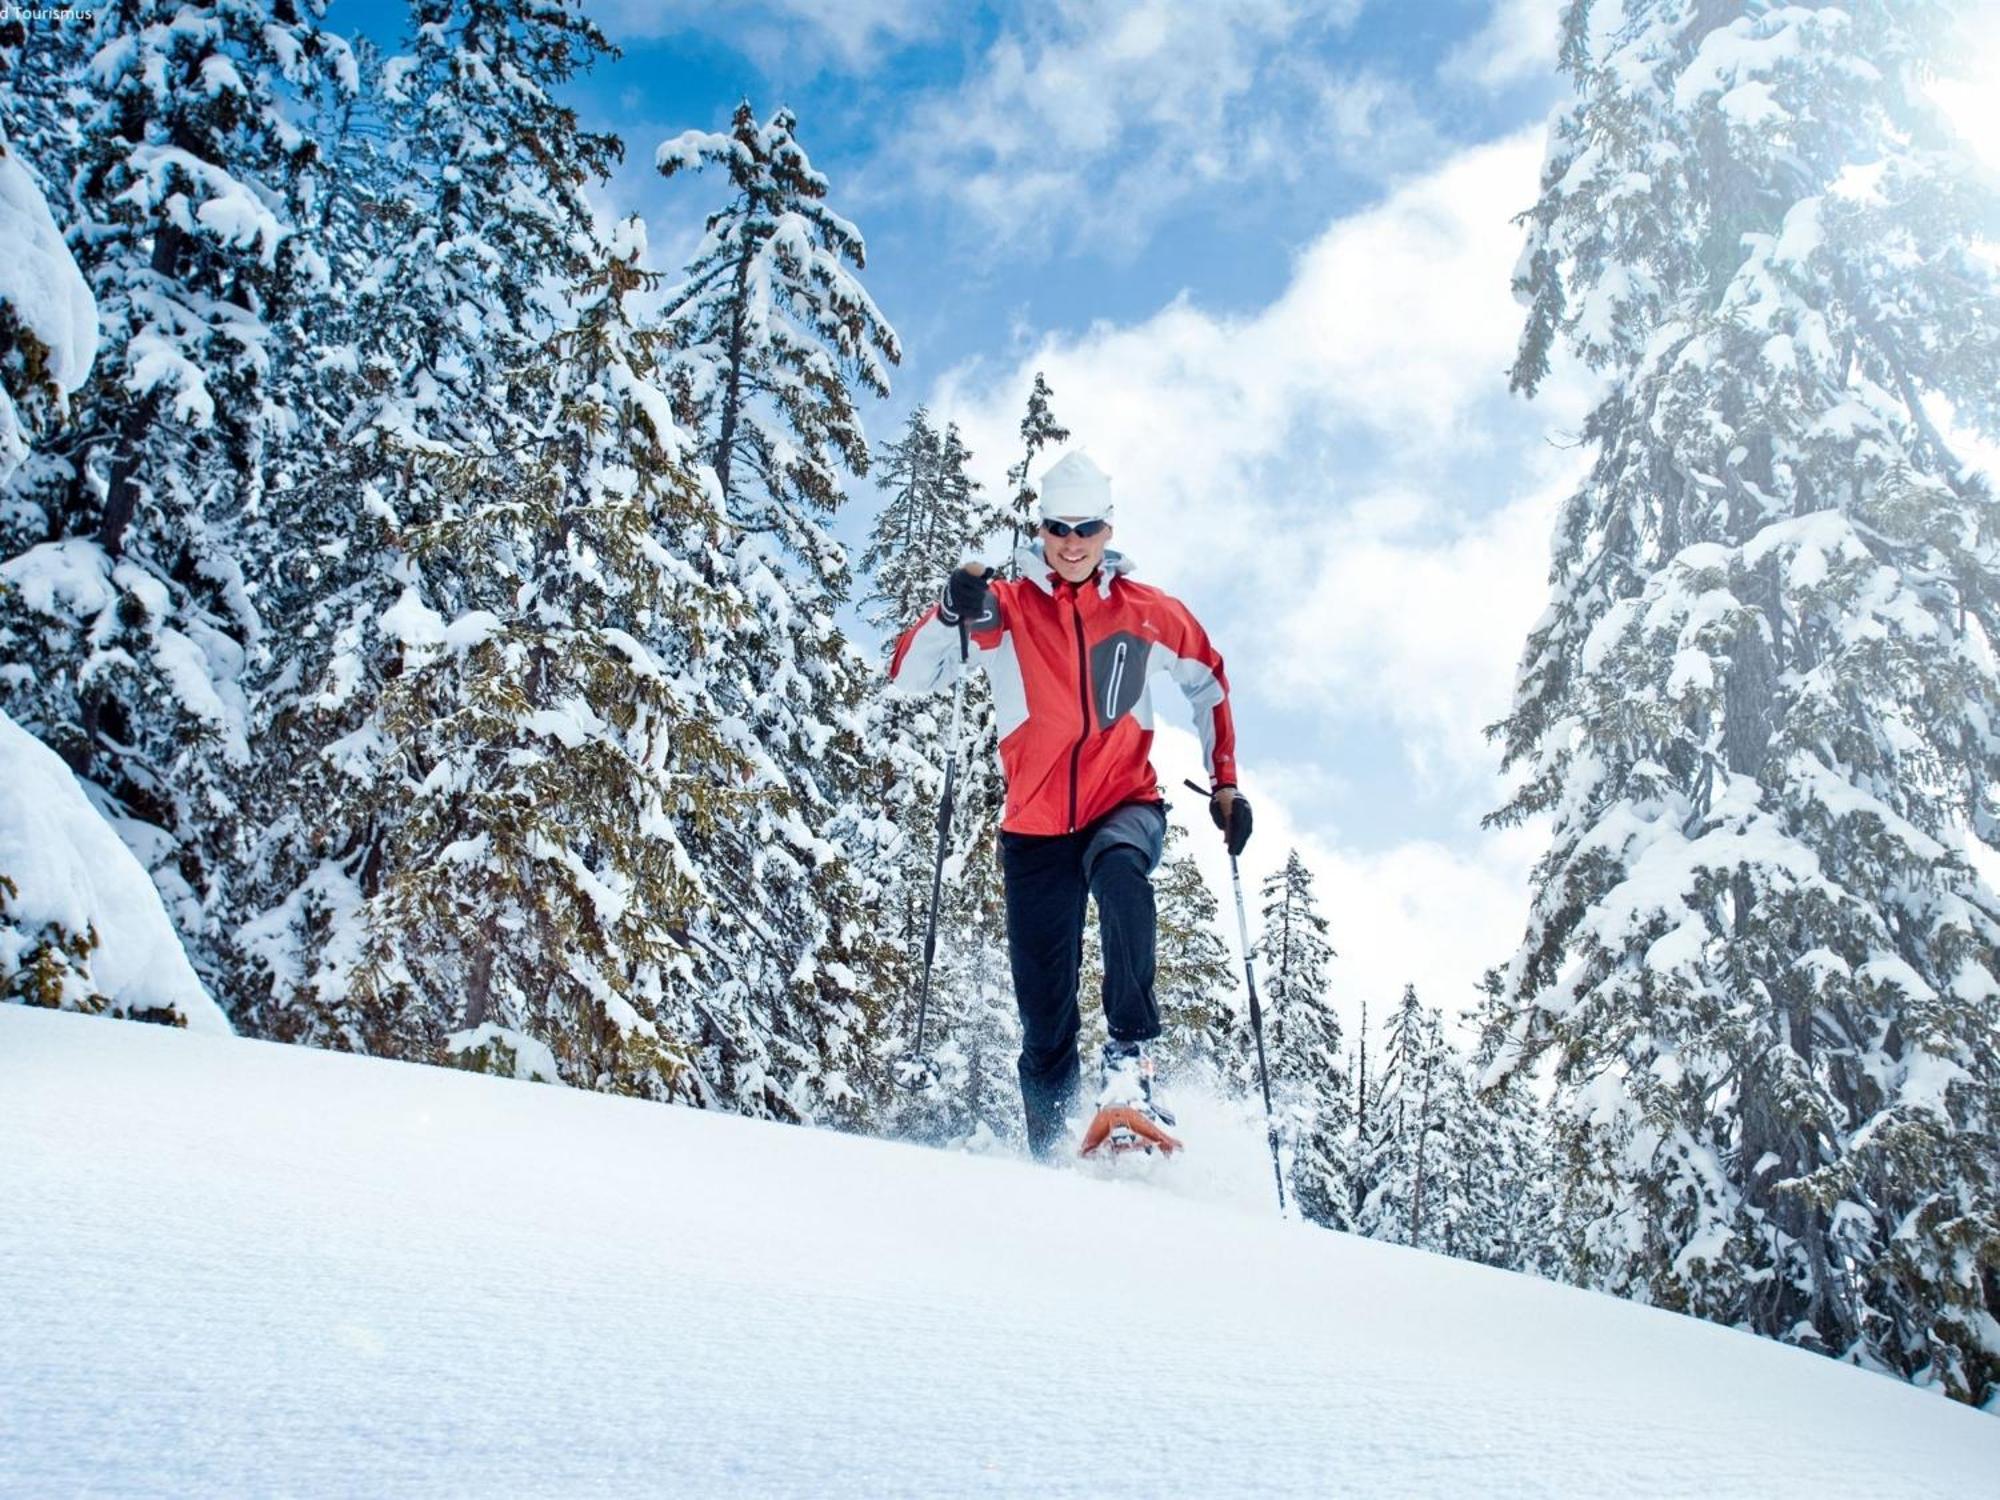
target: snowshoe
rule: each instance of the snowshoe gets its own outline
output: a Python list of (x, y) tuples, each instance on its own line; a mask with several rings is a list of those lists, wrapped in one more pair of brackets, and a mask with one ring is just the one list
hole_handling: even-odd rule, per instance
[(1135, 1151), (1171, 1155), (1183, 1145), (1164, 1128), (1175, 1124), (1172, 1114), (1153, 1096), (1154, 1063), (1144, 1043), (1108, 1042), (1103, 1053), (1096, 1111), (1080, 1140), (1079, 1153), (1087, 1158), (1102, 1153), (1115, 1156)]

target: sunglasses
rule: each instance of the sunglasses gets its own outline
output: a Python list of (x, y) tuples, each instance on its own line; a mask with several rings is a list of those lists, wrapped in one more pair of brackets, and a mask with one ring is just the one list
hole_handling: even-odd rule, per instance
[(1066, 538), (1073, 533), (1079, 537), (1087, 539), (1094, 537), (1108, 528), (1111, 523), (1102, 519), (1088, 520), (1073, 524), (1057, 520), (1045, 520), (1041, 523), (1044, 530), (1058, 539)]

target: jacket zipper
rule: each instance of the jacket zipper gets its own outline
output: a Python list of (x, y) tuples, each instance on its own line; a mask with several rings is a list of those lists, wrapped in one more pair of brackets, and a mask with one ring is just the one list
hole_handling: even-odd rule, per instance
[(1127, 643), (1121, 641), (1116, 648), (1107, 681), (1102, 716), (1108, 724), (1116, 715), (1128, 647)]
[(1074, 596), (1070, 599), (1077, 646), (1079, 673), (1079, 697), (1082, 722), (1080, 736), (1072, 751), (1070, 774), (1070, 804), (1069, 831), (1073, 833), (1077, 829), (1079, 768), (1081, 752), (1089, 736), (1089, 722), (1091, 710), (1087, 651), (1079, 604)]

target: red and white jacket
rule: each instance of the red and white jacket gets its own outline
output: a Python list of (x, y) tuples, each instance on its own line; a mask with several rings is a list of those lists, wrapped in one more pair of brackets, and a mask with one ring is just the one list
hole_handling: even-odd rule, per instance
[[(1178, 684), (1192, 706), (1213, 788), (1236, 785), (1234, 732), (1223, 662), (1186, 606), (1161, 590), (1132, 580), (1130, 560), (1107, 550), (1097, 574), (1080, 586), (1058, 579), (1038, 548), (1017, 552), (1020, 578), (993, 580), (986, 614), (971, 623), (971, 642), (992, 683), (1000, 737), (999, 752), (1007, 793), (1002, 828), (1026, 835), (1060, 835), (1081, 828), (1125, 802), (1158, 802), (1162, 795), (1149, 757), (1154, 732), (1149, 677), (1163, 670)], [(950, 683), (959, 661), (958, 629), (943, 622), (935, 605), (898, 640), (889, 671), (898, 689), (915, 695)]]

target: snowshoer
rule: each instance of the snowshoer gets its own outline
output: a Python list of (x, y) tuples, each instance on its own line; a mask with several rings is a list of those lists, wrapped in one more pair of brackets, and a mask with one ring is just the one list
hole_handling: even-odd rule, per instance
[(1240, 853), (1253, 824), (1249, 802), (1237, 791), (1234, 733), (1222, 660), (1187, 607), (1158, 588), (1133, 581), (1131, 559), (1111, 549), (1113, 509), (1109, 478), (1085, 454), (1073, 451), (1046, 470), (1040, 486), (1038, 543), (1017, 552), (1018, 579), (1002, 579), (972, 561), (951, 572), (937, 604), (898, 640), (891, 677), (903, 692), (925, 693), (950, 683), (960, 668), (961, 621), (994, 688), (1006, 799), (999, 842), (1009, 954), (1024, 1039), (1018, 1065), (1030, 1149), (1040, 1158), (1055, 1150), (1080, 1087), (1078, 982), (1088, 901), (1097, 901), (1105, 966), (1103, 1000), (1109, 1039), (1101, 1061), (1097, 1111), (1083, 1135), (1082, 1149), (1179, 1146), (1163, 1127), (1172, 1123), (1152, 1096), (1151, 1042), (1162, 1030), (1154, 992), (1156, 915), (1150, 876), (1163, 855), (1167, 812), (1149, 753), (1153, 736), (1149, 677), (1165, 671), (1189, 699), (1208, 766), (1211, 814), (1233, 853)]

